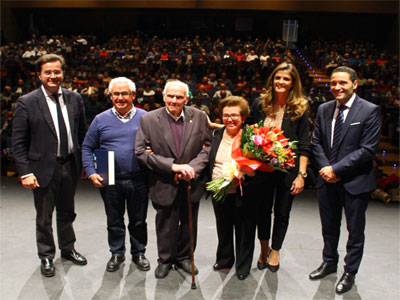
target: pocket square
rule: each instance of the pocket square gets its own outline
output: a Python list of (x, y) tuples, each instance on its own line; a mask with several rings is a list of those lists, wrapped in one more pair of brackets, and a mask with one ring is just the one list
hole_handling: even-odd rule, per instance
[(361, 124), (359, 123), (361, 122), (354, 122), (356, 123), (351, 123), (350, 126), (357, 125)]

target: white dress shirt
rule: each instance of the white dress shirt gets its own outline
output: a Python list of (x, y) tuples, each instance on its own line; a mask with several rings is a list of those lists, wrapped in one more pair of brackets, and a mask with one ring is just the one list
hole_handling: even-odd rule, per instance
[[(333, 145), (333, 141), (334, 131), (336, 121), (339, 111), (339, 107), (341, 104), (340, 102), (336, 100), (336, 107), (332, 121), (331, 143), (331, 147)], [(344, 123), (346, 119), (350, 109), (355, 99), (356, 95), (354, 92), (352, 96), (345, 105), (346, 107), (347, 108), (343, 110), (343, 121)]]
[[(56, 131), (58, 142), (57, 156), (60, 156), (60, 140), (58, 123), (57, 108), (55, 100), (53, 100), (47, 92), (43, 85), (41, 87), (44, 94), (46, 98), (46, 101), (48, 105), (55, 129)], [(67, 132), (68, 142), (68, 153), (72, 153), (73, 145), (72, 135), (71, 132), (69, 119), (68, 115), (67, 106), (66, 106), (63, 98), (62, 91), (61, 87), (60, 87), (57, 94), (58, 94), (58, 101), (59, 99), (61, 109), (65, 124)]]

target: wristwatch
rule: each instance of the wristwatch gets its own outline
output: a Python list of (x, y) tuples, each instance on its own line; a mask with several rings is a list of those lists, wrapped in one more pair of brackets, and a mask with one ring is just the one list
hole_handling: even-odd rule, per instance
[(299, 171), (299, 173), (297, 174), (299, 174), (305, 179), (307, 177), (307, 173), (305, 172)]

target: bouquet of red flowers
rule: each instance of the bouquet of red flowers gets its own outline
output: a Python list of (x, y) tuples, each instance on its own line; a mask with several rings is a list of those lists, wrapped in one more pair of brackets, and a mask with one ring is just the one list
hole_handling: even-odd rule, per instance
[[(290, 141), (284, 136), (282, 131), (277, 127), (264, 126), (263, 121), (256, 124), (246, 126), (246, 130), (242, 134), (240, 148), (242, 151), (242, 157), (257, 161), (267, 165), (263, 167), (268, 169), (266, 171), (271, 168), (285, 172), (295, 166), (295, 155), (293, 151), (296, 147), (297, 141)], [(257, 169), (263, 170), (262, 165), (260, 165)]]
[(279, 170), (285, 172), (295, 166), (295, 154), (293, 151), (296, 147), (297, 141), (290, 141), (283, 135), (283, 131), (276, 127), (264, 126), (264, 122), (262, 121), (257, 124), (247, 125), (240, 138), (235, 140), (232, 147), (232, 157), (235, 162), (234, 164), (227, 164), (224, 167), (225, 172), (222, 177), (207, 183), (206, 189), (212, 192), (216, 201), (223, 201), (231, 188), (236, 185), (240, 185), (243, 180), (243, 173), (246, 173), (246, 170), (251, 171), (258, 170), (268, 172)]

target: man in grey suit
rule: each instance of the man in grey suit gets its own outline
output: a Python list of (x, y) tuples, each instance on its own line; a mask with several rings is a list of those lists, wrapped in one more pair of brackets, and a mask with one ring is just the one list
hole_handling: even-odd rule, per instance
[[(185, 106), (189, 99), (189, 90), (186, 84), (177, 80), (167, 82), (163, 94), (164, 101), (167, 106), (150, 112), (142, 117), (135, 144), (135, 151), (137, 159), (149, 169), (149, 197), (156, 211), (156, 227), (158, 254), (158, 266), (155, 271), (156, 278), (163, 278), (167, 276), (173, 264), (191, 275), (190, 250), (190, 240), (188, 220), (187, 186), (191, 184), (192, 193), (191, 197), (193, 222), (194, 242), (196, 241), (199, 201), (204, 189), (199, 179), (208, 161), (210, 149), (210, 136), (206, 114), (195, 108)], [(178, 184), (173, 180), (176, 174), (179, 180)], [(146, 152), (146, 148), (152, 150)]]
[(34, 200), (36, 211), (36, 234), (38, 255), (41, 260), (41, 271), (44, 276), (49, 277), (56, 275), (53, 261), (55, 254), (55, 247), (52, 226), (52, 214), (56, 207), (58, 242), (62, 257), (79, 265), (85, 265), (88, 261), (74, 249), (75, 235), (72, 224), (76, 216), (74, 209), (74, 198), (77, 182), (81, 174), (81, 146), (86, 130), (86, 121), (82, 99), (80, 95), (61, 87), (65, 66), (64, 58), (54, 54), (49, 54), (41, 56), (36, 62), (36, 68), (37, 74), (42, 83), (41, 87), (23, 96), (18, 100), (14, 114), (12, 139), (16, 166), (21, 179), (21, 183), (25, 188), (33, 190)]
[(378, 148), (381, 124), (379, 107), (357, 96), (355, 92), (358, 84), (356, 73), (352, 68), (341, 66), (332, 71), (330, 86), (335, 99), (321, 105), (318, 110), (316, 124), (311, 143), (312, 150), (316, 164), (320, 170), (318, 180), (318, 195), (320, 215), (324, 242), (323, 255), (323, 263), (308, 276), (313, 280), (323, 278), (329, 274), (336, 272), (339, 255), (337, 250), (339, 239), (342, 213), (343, 207), (345, 213), (349, 235), (347, 240), (344, 272), (336, 286), (336, 293), (341, 294), (351, 289), (362, 258), (364, 243), (365, 216), (370, 192), (376, 188), (373, 164), (373, 160)]

